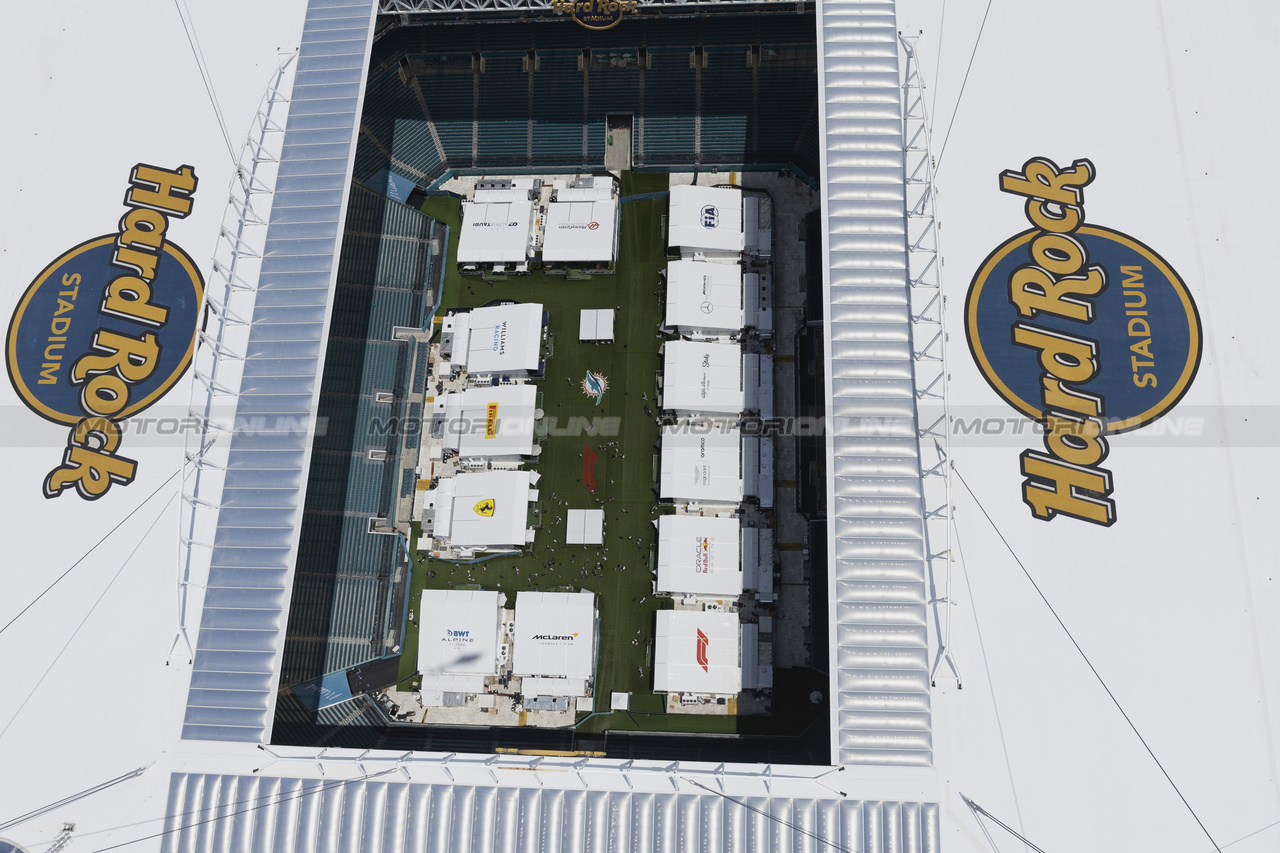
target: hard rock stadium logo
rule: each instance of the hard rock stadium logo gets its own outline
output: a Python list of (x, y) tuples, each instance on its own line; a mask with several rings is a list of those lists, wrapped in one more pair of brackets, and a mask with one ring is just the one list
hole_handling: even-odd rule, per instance
[(1188, 391), (1200, 363), (1202, 338), (1199, 314), (1184, 281), (1159, 254), (1134, 238), (1110, 228), (1085, 223), (1084, 189), (1096, 177), (1093, 163), (1081, 158), (1065, 169), (1044, 158), (1032, 158), (1019, 170), (1000, 173), (1001, 191), (1026, 199), (1025, 211), (1032, 228), (1007, 240), (986, 258), (971, 281), (965, 308), (966, 335), (971, 353), (987, 383), (1014, 409), (1043, 425), (1044, 452), (1029, 449), (1020, 454), (1023, 499), (1035, 517), (1048, 522), (1061, 514), (1106, 527), (1117, 520), (1111, 471), (1100, 467), (1109, 454), (1108, 436), (1140, 429), (1170, 411)]
[(605, 30), (616, 26), (622, 19), (624, 13), (634, 13), (638, 8), (638, 0), (552, 0), (552, 7), (556, 14), (569, 14), (574, 21), (586, 28), (594, 30)]
[(6, 365), (12, 385), (26, 405), (41, 418), (70, 428), (62, 461), (43, 481), (44, 497), (55, 498), (71, 487), (86, 501), (101, 498), (115, 482), (125, 486), (136, 477), (136, 462), (122, 455), (120, 423), (151, 406), (173, 387), (192, 361), (204, 288), (202, 276), (188, 254), (165, 237), (171, 220), (189, 216), (198, 180), (192, 167), (184, 165), (173, 171), (140, 163), (132, 168), (117, 231), (79, 243), (46, 266), (26, 289), (10, 321), (6, 345)]
[(596, 405), (599, 405), (605, 392), (609, 388), (607, 378), (603, 375), (589, 370), (581, 384), (582, 392), (587, 396), (594, 399)]

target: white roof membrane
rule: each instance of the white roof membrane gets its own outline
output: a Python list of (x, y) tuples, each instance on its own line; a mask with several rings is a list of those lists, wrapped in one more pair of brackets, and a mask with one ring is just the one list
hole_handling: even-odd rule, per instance
[[(822, 129), (822, 207), (826, 262), (824, 275), (827, 444), (830, 652), (832, 700), (832, 762), (844, 764), (930, 765), (932, 759), (923, 515), (920, 498), (888, 498), (905, 490), (921, 495), (909, 309), (903, 130), (896, 19), (893, 3), (826, 0), (819, 7), (819, 70)], [(879, 712), (880, 703), (893, 703), (895, 714)], [(887, 340), (907, 345), (887, 348)]]

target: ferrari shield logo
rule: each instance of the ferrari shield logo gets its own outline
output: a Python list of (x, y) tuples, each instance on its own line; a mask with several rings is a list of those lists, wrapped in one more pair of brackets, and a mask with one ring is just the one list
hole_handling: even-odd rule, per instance
[(495, 509), (495, 503), (494, 499), (485, 499), (478, 502), (474, 507), (475, 514), (485, 517), (492, 517)]

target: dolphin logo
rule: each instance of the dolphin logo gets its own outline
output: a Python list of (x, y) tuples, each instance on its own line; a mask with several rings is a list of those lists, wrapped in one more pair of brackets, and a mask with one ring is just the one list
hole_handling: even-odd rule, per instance
[(608, 387), (608, 381), (606, 377), (596, 372), (588, 371), (585, 378), (581, 383), (582, 390), (585, 395), (594, 399), (596, 405), (599, 405), (605, 392)]

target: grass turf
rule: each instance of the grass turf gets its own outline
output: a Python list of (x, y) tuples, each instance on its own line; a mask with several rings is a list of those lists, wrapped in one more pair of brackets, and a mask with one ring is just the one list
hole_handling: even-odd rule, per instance
[[(522, 555), (497, 557), (464, 566), (415, 555), (409, 604), (418, 619), (426, 618), (417, 602), (421, 589), (476, 586), (507, 592), (512, 606), (517, 590), (589, 589), (597, 594), (600, 624), (595, 692), (595, 711), (608, 712), (610, 692), (630, 692), (637, 714), (603, 714), (588, 721), (582, 730), (629, 729), (668, 731), (735, 732), (734, 718), (662, 715), (662, 700), (651, 692), (654, 612), (671, 602), (653, 597), (650, 555), (656, 539), (654, 458), (659, 435), (656, 378), (660, 370), (658, 327), (663, 316), (659, 272), (665, 268), (664, 198), (622, 204), (619, 254), (616, 273), (579, 281), (540, 272), (493, 282), (459, 274), (456, 264), (456, 239), (460, 217), (457, 199), (439, 196), (426, 200), (422, 211), (451, 225), (442, 308), (479, 306), (497, 298), (542, 303), (549, 312), (554, 348), (545, 379), (538, 383), (546, 416), (557, 424), (545, 440), (537, 465), (543, 519), (532, 547)], [(563, 545), (566, 509), (597, 507), (596, 496), (604, 500), (606, 541), (603, 548)], [(578, 344), (577, 335), (580, 308), (614, 308), (618, 310), (613, 344)], [(622, 197), (666, 190), (667, 174), (623, 173)], [(404, 680), (415, 671), (418, 622), (408, 624), (399, 674)], [(583, 444), (597, 452), (595, 496), (581, 482)], [(598, 405), (581, 391), (588, 370), (604, 375), (609, 386)], [(613, 419), (618, 426), (614, 435), (591, 435), (573, 427), (596, 418)]]

